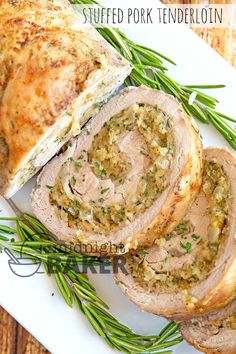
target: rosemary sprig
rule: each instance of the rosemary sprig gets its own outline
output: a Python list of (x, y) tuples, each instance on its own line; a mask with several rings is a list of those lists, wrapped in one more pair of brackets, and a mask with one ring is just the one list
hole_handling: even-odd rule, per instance
[[(131, 40), (122, 32), (118, 29), (106, 26), (96, 28), (99, 33), (132, 65), (133, 69), (130, 75), (125, 81), (125, 85), (129, 86), (132, 85), (136, 86), (143, 85), (163, 91), (175, 97), (182, 105), (187, 114), (204, 123), (211, 124), (221, 133), (235, 151), (236, 149), (236, 130), (227, 121), (236, 122), (236, 120), (216, 111), (215, 109), (218, 102), (216, 99), (199, 91), (199, 89), (206, 89), (221, 88), (225, 85), (181, 85), (166, 74), (167, 69), (164, 64), (163, 60), (175, 65), (171, 59), (151, 48), (138, 44)], [(72, 4), (87, 5), (96, 5), (100, 6), (96, 0), (71, 0)], [(196, 95), (192, 104), (190, 98), (192, 94)]]
[[(125, 353), (147, 353), (171, 354), (172, 350), (164, 350), (181, 342), (182, 338), (179, 333), (179, 325), (171, 321), (158, 335), (144, 336), (135, 333), (129, 328), (120, 322), (108, 312), (108, 306), (97, 294), (95, 289), (84, 274), (79, 273), (74, 269), (73, 265), (78, 264), (90, 264), (97, 265), (103, 261), (97, 257), (91, 257), (77, 253), (72, 250), (64, 248), (51, 239), (49, 231), (37, 219), (30, 215), (25, 214), (18, 218), (1, 218), (1, 220), (14, 220), (16, 224), (16, 229), (0, 225), (1, 232), (7, 235), (18, 233), (20, 237), (20, 241), (11, 240), (7, 237), (0, 235), (0, 247), (7, 247), (15, 252), (35, 260), (43, 260), (46, 271), (53, 263), (54, 275), (59, 290), (66, 303), (71, 307), (75, 304), (86, 317), (89, 322), (94, 329), (107, 343), (111, 347)], [(68, 256), (72, 259), (67, 263)]]

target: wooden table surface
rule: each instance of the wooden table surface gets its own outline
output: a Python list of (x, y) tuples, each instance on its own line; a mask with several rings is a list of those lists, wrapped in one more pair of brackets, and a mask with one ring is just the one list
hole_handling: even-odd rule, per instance
[[(50, 353), (4, 310), (0, 307), (0, 354), (46, 354)], [(196, 32), (208, 43), (229, 61), (233, 65), (236, 67), (236, 31), (225, 29), (197, 29)], [(174, 0), (173, 3), (189, 3), (189, 1), (183, 0)], [(211, 2), (226, 3), (230, 1), (224, 0), (218, 1), (216, 0)], [(201, 1), (193, 0), (192, 3), (197, 3)], [(163, 2), (167, 2), (171, 3), (171, 0)]]

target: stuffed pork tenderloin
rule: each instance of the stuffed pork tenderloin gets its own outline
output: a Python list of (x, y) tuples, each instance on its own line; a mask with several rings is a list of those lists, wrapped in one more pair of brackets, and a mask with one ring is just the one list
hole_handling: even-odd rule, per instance
[(187, 340), (189, 344), (193, 345), (196, 349), (200, 350), (205, 353), (210, 354), (236, 354), (236, 300), (234, 300), (221, 310), (200, 318), (185, 322), (181, 324), (181, 332), (185, 340)]
[(236, 158), (229, 150), (222, 148), (206, 148), (205, 153), (205, 160), (202, 187), (196, 199), (182, 220), (172, 232), (166, 234), (163, 238), (156, 240), (155, 245), (149, 249), (141, 250), (132, 255), (127, 256), (126, 265), (127, 274), (119, 270), (115, 277), (121, 289), (125, 294), (130, 299), (146, 311), (178, 321), (183, 321), (207, 314), (228, 304), (235, 297), (236, 285), (236, 193)]
[(177, 101), (170, 96), (156, 90), (143, 87), (137, 88), (126, 88), (118, 95), (110, 100), (90, 122), (78, 137), (70, 143), (66, 151), (52, 160), (43, 170), (38, 179), (38, 186), (32, 194), (32, 204), (35, 215), (61, 242), (74, 244), (80, 252), (82, 243), (84, 252), (110, 254), (125, 253), (132, 249), (151, 246), (156, 238), (164, 232), (171, 230), (181, 219), (200, 188), (202, 171), (202, 147), (198, 130), (192, 119), (186, 115)]
[(92, 26), (83, 23), (83, 17), (76, 12), (67, 0), (0, 0), (0, 127), (0, 192), (4, 197), (9, 198), (13, 195), (43, 166), (50, 160), (71, 137), (78, 135), (81, 126), (98, 111), (101, 103), (105, 101), (122, 83), (131, 70), (130, 66), (100, 35)]

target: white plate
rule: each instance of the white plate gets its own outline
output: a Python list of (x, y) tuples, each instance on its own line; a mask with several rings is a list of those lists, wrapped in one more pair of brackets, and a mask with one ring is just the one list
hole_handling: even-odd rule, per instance
[[(106, 354), (114, 352), (93, 331), (85, 318), (76, 308), (70, 309), (58, 293), (54, 280), (43, 274), (37, 274), (29, 278), (19, 278), (10, 271), (6, 255), (1, 255), (0, 260), (0, 277), (1, 283), (0, 304), (43, 344), (51, 352), (57, 354), (91, 354), (95, 353)], [(221, 57), (208, 46), (190, 30), (184, 26), (175, 27), (164, 25), (156, 28), (150, 27), (130, 27), (125, 30), (134, 40), (154, 48), (173, 58), (177, 63), (178, 67), (170, 67), (170, 75), (183, 84), (211, 84), (224, 83), (228, 87), (218, 90), (213, 90), (213, 94), (220, 99), (219, 109), (230, 115), (235, 116), (236, 86), (236, 71)], [(111, 275), (93, 275), (91, 279), (101, 297), (110, 305), (112, 313), (123, 322), (130, 326), (136, 331), (145, 334), (157, 333), (166, 320), (142, 312), (133, 304), (124, 297), (114, 283)], [(205, 146), (210, 145), (227, 146), (223, 138), (211, 126), (201, 125), (201, 129)], [(21, 209), (30, 211), (30, 200), (29, 195), (33, 185), (32, 180), (13, 198)], [(183, 343), (173, 349), (175, 354), (194, 354), (199, 353), (187, 344)], [(14, 215), (3, 200), (0, 200), (1, 215)], [(118, 6), (117, 0), (109, 1), (110, 5)], [(156, 6), (160, 4), (155, 1)]]

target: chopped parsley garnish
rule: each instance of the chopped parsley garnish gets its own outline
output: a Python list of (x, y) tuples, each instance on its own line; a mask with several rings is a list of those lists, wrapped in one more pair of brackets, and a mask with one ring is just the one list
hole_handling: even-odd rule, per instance
[(80, 162), (76, 161), (74, 161), (75, 166), (78, 172), (82, 167), (82, 164)]
[(109, 187), (101, 190), (101, 194), (103, 194), (109, 191), (111, 189)]
[(76, 182), (77, 181), (75, 176), (73, 176), (71, 182), (72, 180), (72, 185), (75, 186)]
[(209, 245), (210, 249), (216, 252), (217, 252), (219, 248), (219, 244), (217, 243), (210, 243)]
[(190, 228), (189, 221), (186, 220), (182, 222), (176, 226), (175, 230), (178, 235), (185, 234), (189, 232), (190, 230)]
[(132, 124), (129, 124), (125, 126), (125, 129), (129, 131), (133, 130), (132, 129)]
[(145, 190), (147, 191), (145, 193), (147, 197), (151, 197), (153, 195), (153, 191), (149, 190)]
[(73, 200), (72, 203), (72, 207), (75, 208), (79, 207), (79, 202), (77, 200)]
[(144, 249), (141, 249), (136, 252), (140, 255), (147, 255), (148, 253), (148, 251)]
[(173, 233), (171, 232), (169, 234), (168, 232), (165, 236), (165, 239), (168, 240), (169, 240), (173, 237)]
[(194, 234), (191, 236), (193, 240), (197, 241), (200, 237), (200, 235), (196, 234)]
[(94, 168), (95, 167), (99, 167), (101, 163), (98, 161), (97, 160), (93, 161)]
[(105, 103), (105, 101), (103, 101), (95, 103), (97, 109), (98, 108), (102, 108), (102, 107)]
[(107, 172), (103, 169), (99, 171), (99, 175), (103, 177), (104, 175), (105, 177), (107, 173), (105, 173)]
[(189, 242), (188, 242), (185, 244), (184, 245), (181, 241), (180, 243), (181, 247), (185, 249), (187, 253), (190, 253), (192, 248), (192, 244)]
[(66, 148), (73, 146), (72, 145), (70, 141), (66, 143)]
[(77, 158), (79, 159), (83, 159), (84, 155), (81, 155)]
[(145, 157), (146, 155), (145, 151), (141, 150), (140, 149), (140, 154), (144, 155)]
[(104, 201), (104, 198), (99, 198), (98, 202), (99, 201), (101, 203), (105, 202)]
[(46, 186), (48, 189), (52, 189), (54, 187), (50, 185), (46, 185)]

